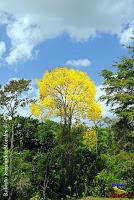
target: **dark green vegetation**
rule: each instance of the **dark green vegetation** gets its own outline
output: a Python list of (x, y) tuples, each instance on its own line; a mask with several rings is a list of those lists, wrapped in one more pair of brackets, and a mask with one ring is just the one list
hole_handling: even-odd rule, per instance
[(134, 63), (134, 51), (133, 47), (129, 47), (130, 53), (128, 57), (122, 58), (119, 62), (114, 65), (116, 68), (116, 72), (104, 70), (101, 73), (104, 78), (104, 83), (106, 95), (101, 98), (102, 100), (106, 100), (108, 104), (112, 106), (113, 110), (111, 112), (115, 113), (115, 118), (113, 119), (105, 118), (95, 123), (92, 128), (96, 130), (97, 136), (97, 143), (94, 149), (90, 149), (83, 145), (82, 140), (82, 135), (89, 128), (83, 123), (75, 123), (71, 129), (71, 139), (68, 143), (64, 143), (61, 137), (61, 133), (62, 125), (52, 121), (48, 120), (44, 122), (39, 121), (30, 117), (26, 118), (22, 117), (18, 112), (19, 106), (25, 106), (29, 101), (28, 99), (22, 98), (21, 94), (28, 91), (30, 82), (25, 80), (11, 81), (10, 84), (0, 89), (0, 106), (3, 112), (6, 107), (8, 109), (0, 115), (0, 196), (1, 200), (6, 199), (3, 197), (4, 169), (4, 161), (3, 154), (4, 136), (5, 130), (8, 134), (9, 142), (9, 164), (10, 168), (9, 175), (9, 200), (39, 200), (43, 199), (48, 200), (73, 199), (89, 196), (108, 197), (113, 192), (112, 183), (126, 183), (126, 185), (123, 189), (127, 192), (134, 192), (134, 140), (133, 123), (134, 109), (133, 105), (134, 91), (134, 73), (133, 69)]

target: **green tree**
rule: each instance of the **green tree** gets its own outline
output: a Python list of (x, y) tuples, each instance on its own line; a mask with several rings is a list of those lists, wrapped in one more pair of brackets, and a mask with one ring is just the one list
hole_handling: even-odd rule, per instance
[(30, 80), (26, 80), (23, 79), (19, 80), (11, 80), (10, 82), (3, 86), (0, 86), (0, 107), (1, 111), (4, 115), (10, 122), (11, 131), (10, 138), (10, 147), (9, 164), (9, 174), (11, 178), (12, 170), (12, 157), (14, 146), (14, 131), (15, 117), (16, 117), (18, 113), (18, 109), (21, 107), (25, 107), (30, 101), (27, 97), (23, 97), (22, 94), (30, 89)]
[(11, 176), (12, 168), (12, 153), (14, 145), (14, 126), (15, 116), (16, 116), (18, 112), (18, 108), (20, 107), (24, 107), (25, 106), (29, 103), (29, 100), (30, 99), (21, 97), (22, 93), (29, 90), (30, 88), (30, 82), (31, 81), (22, 79), (20, 80), (11, 80), (9, 83), (2, 87), (1, 85), (0, 90), (0, 107), (3, 112), (3, 114), (7, 116), (10, 120), (11, 118), (11, 131), (10, 148), (10, 174)]
[(106, 100), (107, 104), (112, 106), (111, 112), (112, 111), (118, 117), (113, 126), (115, 134), (115, 138), (118, 142), (119, 149), (120, 148), (121, 148), (125, 150), (132, 150), (134, 147), (133, 123), (134, 115), (134, 49), (133, 45), (128, 47), (129, 51), (129, 55), (125, 57), (122, 57), (120, 61), (115, 63), (113, 66), (116, 68), (116, 71), (114, 72), (107, 70), (103, 70), (101, 73), (104, 79), (104, 85), (103, 90), (107, 93), (101, 97), (101, 101)]

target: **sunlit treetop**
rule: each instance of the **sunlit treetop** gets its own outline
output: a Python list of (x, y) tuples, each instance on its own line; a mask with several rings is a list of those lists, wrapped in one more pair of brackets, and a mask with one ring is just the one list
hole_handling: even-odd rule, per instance
[(91, 120), (96, 120), (100, 118), (101, 114), (101, 108), (99, 104), (95, 101), (96, 89), (94, 82), (90, 80), (90, 79), (87, 74), (84, 73), (84, 72), (72, 69), (69, 69), (65, 67), (59, 67), (50, 71), (46, 71), (44, 75), (43, 76), (42, 80), (37, 80), (38, 88), (39, 86), (40, 97), (39, 101), (35, 104), (31, 104), (31, 112), (36, 116), (38, 116), (44, 119), (44, 118), (48, 118), (51, 116), (61, 117), (61, 120), (67, 123), (68, 123), (73, 120), (82, 118), (83, 119), (87, 118)]

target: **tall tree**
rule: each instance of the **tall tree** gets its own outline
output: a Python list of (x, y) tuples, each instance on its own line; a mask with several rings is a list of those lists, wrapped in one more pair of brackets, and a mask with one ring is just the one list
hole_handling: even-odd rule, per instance
[(26, 106), (30, 101), (29, 99), (21, 96), (23, 92), (25, 92), (29, 90), (30, 88), (30, 80), (26, 80), (23, 79), (19, 80), (12, 80), (7, 84), (4, 86), (0, 86), (0, 108), (4, 115), (9, 119), (10, 119), (11, 123), (11, 130), (10, 147), (10, 176), (12, 172), (12, 155), (14, 144), (14, 126), (15, 118), (18, 113), (18, 108)]
[[(132, 147), (134, 143), (133, 127), (134, 111), (134, 49), (133, 45), (128, 47), (129, 51), (129, 55), (125, 57), (122, 57), (119, 62), (117, 62), (112, 66), (116, 67), (116, 72), (114, 72), (107, 70), (103, 70), (101, 73), (104, 79), (104, 89), (106, 93), (106, 95), (101, 96), (101, 100), (106, 100), (106, 101), (108, 105), (112, 105), (112, 110), (118, 117), (118, 119), (114, 125), (114, 127), (119, 145), (120, 145), (125, 149), (130, 148), (130, 149), (134, 148)], [(133, 37), (132, 40), (134, 39)]]
[(61, 140), (63, 145), (65, 145), (64, 158), (65, 176), (67, 177), (64, 185), (69, 183), (71, 178), (71, 172), (73, 149), (72, 136), (71, 131), (73, 123), (77, 120), (88, 118), (90, 120), (95, 120), (99, 118), (101, 114), (101, 109), (99, 104), (95, 101), (96, 89), (95, 85), (85, 73), (80, 71), (75, 70), (64, 67), (59, 67), (47, 72), (44, 75), (42, 80), (37, 80), (38, 85), (40, 93), (40, 98), (37, 104), (31, 104), (31, 110), (34, 115), (41, 117), (41, 119), (45, 119), (51, 116), (55, 117), (59, 117), (61, 120), (61, 125), (62, 129), (61, 134)]

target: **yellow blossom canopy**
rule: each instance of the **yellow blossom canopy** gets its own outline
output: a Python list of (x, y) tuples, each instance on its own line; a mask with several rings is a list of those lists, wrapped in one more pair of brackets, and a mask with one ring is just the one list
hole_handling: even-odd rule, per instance
[(60, 117), (68, 122), (69, 121), (78, 118), (87, 118), (91, 120), (95, 120), (99, 118), (100, 118), (101, 113), (101, 109), (99, 104), (95, 101), (96, 89), (94, 82), (90, 80), (90, 79), (87, 74), (84, 73), (84, 72), (72, 69), (69, 69), (65, 67), (59, 67), (50, 71), (46, 71), (42, 79), (43, 80), (37, 80), (38, 88), (39, 86), (40, 97), (39, 102), (31, 105), (31, 111), (35, 116), (39, 116), (49, 118), (47, 117), (53, 116)]

